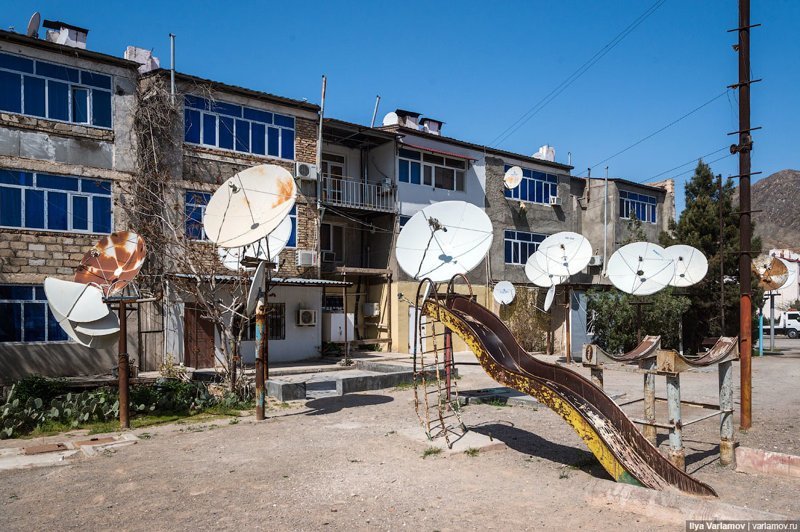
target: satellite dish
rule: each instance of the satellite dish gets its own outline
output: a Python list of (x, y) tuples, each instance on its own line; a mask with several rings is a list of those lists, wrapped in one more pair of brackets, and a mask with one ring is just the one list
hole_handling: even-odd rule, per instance
[(554, 300), (556, 288), (556, 284), (549, 287), (549, 288), (546, 294), (543, 310), (546, 312), (550, 309)]
[(74, 324), (74, 331), (90, 336), (105, 336), (120, 332), (120, 323), (119, 318), (116, 313), (115, 313), (109, 309), (107, 315), (100, 319), (92, 322)]
[(414, 279), (430, 278), (433, 282), (442, 282), (450, 279), (457, 274), (466, 274), (478, 265), (490, 250), (493, 237), (493, 230), (491, 221), (484, 211), (475, 205), (461, 201), (445, 201), (432, 204), (418, 212), (405, 224), (397, 239), (396, 248), (396, 258), (401, 269)]
[(256, 308), (259, 298), (263, 291), (266, 263), (261, 261), (258, 266), (252, 279), (250, 288), (248, 292), (246, 308), (246, 314), (248, 317), (252, 315)]
[(266, 164), (249, 168), (228, 179), (214, 194), (207, 204), (203, 220), (206, 236), (219, 246), (226, 248), (242, 247), (262, 239), (278, 227), (294, 206), (296, 195), (296, 186), (293, 178), (289, 171), (279, 166)]
[(781, 258), (777, 258), (786, 266), (788, 274), (786, 282), (779, 288), (785, 288), (791, 286), (797, 282), (797, 277), (796, 270), (789, 263), (789, 262)]
[(613, 285), (624, 292), (636, 295), (649, 295), (661, 290), (671, 282), (675, 274), (675, 265), (671, 257), (667, 256), (663, 248), (655, 244), (647, 242), (636, 242), (624, 246), (615, 252), (608, 261), (607, 274)]
[(759, 280), (759, 286), (766, 291), (771, 291), (780, 288), (786, 284), (789, 274), (789, 270), (786, 265), (778, 258), (765, 253), (752, 260), (752, 270)]
[(100, 320), (108, 314), (108, 308), (103, 301), (103, 292), (95, 286), (52, 278), (45, 278), (44, 289), (48, 304), (54, 315), (60, 323), (67, 320), (78, 323), (86, 323)]
[(535, 255), (540, 268), (550, 274), (561, 276), (569, 276), (579, 272), (587, 266), (592, 256), (592, 247), (588, 240), (580, 234), (571, 232), (560, 232), (549, 236), (541, 242)]
[(687, 287), (695, 284), (701, 281), (707, 273), (708, 269), (708, 261), (701, 251), (693, 247), (686, 245), (673, 245), (664, 250), (665, 256), (673, 260), (675, 267), (674, 277), (669, 284), (678, 287)]
[(74, 279), (76, 283), (93, 284), (99, 286), (108, 297), (119, 292), (137, 276), (144, 262), (146, 254), (145, 243), (142, 237), (132, 231), (118, 231), (101, 238), (91, 250), (87, 251), (76, 271)]
[(504, 186), (508, 189), (513, 189), (517, 188), (520, 184), (523, 178), (523, 170), (518, 166), (512, 166), (505, 172), (504, 179)]
[(557, 276), (544, 271), (539, 265), (537, 254), (540, 253), (537, 251), (528, 258), (525, 265), (525, 273), (528, 279), (534, 284), (544, 288), (548, 288), (556, 284), (560, 284), (564, 282), (568, 279), (568, 276)]
[(400, 123), (399, 116), (394, 112), (388, 112), (384, 117), (382, 122), (383, 126), (387, 126), (396, 125)]
[(293, 225), (291, 218), (286, 217), (275, 230), (263, 239), (242, 248), (218, 248), (218, 252), (224, 266), (232, 271), (249, 270), (254, 268), (259, 261), (276, 262), (281, 251), (285, 248), (291, 235)]
[(500, 281), (494, 286), (493, 295), (496, 302), (502, 305), (510, 304), (515, 299), (515, 288), (513, 284), (507, 281)]
[(41, 18), (39, 11), (33, 13), (31, 17), (27, 26), (26, 32), (26, 36), (34, 38), (38, 38), (38, 34), (40, 26)]

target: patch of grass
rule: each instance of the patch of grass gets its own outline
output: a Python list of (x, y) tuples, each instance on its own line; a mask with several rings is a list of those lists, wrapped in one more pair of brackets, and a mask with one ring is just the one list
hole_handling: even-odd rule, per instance
[(509, 406), (506, 400), (498, 398), (499, 397), (493, 397), (492, 399), (488, 400), (480, 401), (484, 404), (497, 407), (509, 407)]
[(469, 448), (464, 451), (464, 454), (470, 457), (477, 457), (480, 453), (480, 449), (478, 448)]
[(409, 382), (405, 382), (397, 385), (392, 389), (395, 391), (401, 391), (410, 389), (414, 387), (413, 383)]
[(153, 436), (153, 435), (147, 432), (143, 432), (138, 435), (139, 438), (147, 440), (152, 438)]
[(422, 458), (424, 459), (430, 456), (434, 456), (438, 455), (442, 452), (441, 448), (431, 446), (425, 449), (422, 454)]
[(234, 417), (229, 420), (229, 424), (232, 425), (238, 424), (240, 421), (238, 418)]

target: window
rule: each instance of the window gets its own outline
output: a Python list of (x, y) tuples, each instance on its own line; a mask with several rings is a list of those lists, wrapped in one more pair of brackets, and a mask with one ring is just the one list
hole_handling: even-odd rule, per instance
[(223, 102), (213, 101), (186, 94), (184, 111), (185, 125), (185, 141), (188, 143), (209, 146), (241, 152), (294, 160), (295, 117), (269, 112)]
[(655, 224), (657, 219), (657, 199), (652, 196), (625, 191), (620, 190), (620, 218), (627, 219), (636, 219), (647, 223), (651, 223)]
[(0, 110), (73, 123), (90, 124), (97, 127), (110, 128), (112, 124), (111, 100), (112, 76), (0, 52)]
[(0, 343), (11, 342), (30, 342), (67, 341), (68, 337), (49, 310), (42, 286), (26, 285), (0, 285), (0, 314), (3, 318), (0, 322)]
[[(558, 197), (558, 176), (523, 168), (523, 177), (519, 186), (513, 189), (505, 189), (505, 198), (514, 199), (533, 203), (550, 204), (550, 197)], [(511, 166), (505, 165), (504, 171), (508, 171)]]
[(111, 182), (84, 178), (72, 177), (12, 170), (0, 169), (0, 226), (20, 228), (110, 234), (112, 226), (111, 195)]
[(322, 310), (329, 312), (343, 312), (344, 308), (344, 300), (343, 296), (339, 295), (324, 295), (323, 298)]
[(207, 240), (203, 224), (203, 219), (205, 208), (211, 197), (211, 193), (190, 190), (185, 192), (185, 224), (186, 237), (193, 240)]
[(411, 216), (404, 215), (400, 215), (399, 218), (399, 227), (402, 228), (404, 227), (406, 223), (410, 220)]
[[(285, 340), (285, 334), (286, 317), (285, 312), (285, 303), (267, 303), (266, 307), (267, 313), (268, 340)], [(248, 321), (248, 327), (243, 336), (243, 340), (256, 340), (256, 326), (255, 319)]]
[(447, 190), (464, 191), (465, 187), (465, 175), (467, 164), (465, 160), (452, 158), (405, 149), (399, 149), (399, 181), (417, 185), (425, 185)]
[(539, 245), (546, 237), (546, 235), (521, 231), (511, 230), (505, 230), (504, 234), (505, 256), (505, 264), (511, 264), (524, 265), (530, 256), (537, 250)]
[(320, 230), (320, 248), (322, 252), (334, 253), (333, 262), (343, 262), (345, 254), (345, 228), (342, 226), (323, 223)]
[(289, 214), (290, 219), (292, 224), (292, 228), (289, 239), (286, 247), (291, 248), (297, 248), (297, 205), (295, 204)]

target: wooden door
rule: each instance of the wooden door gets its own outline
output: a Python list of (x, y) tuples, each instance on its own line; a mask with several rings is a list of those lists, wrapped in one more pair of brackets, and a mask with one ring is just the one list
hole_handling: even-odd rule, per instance
[(186, 366), (197, 368), (213, 368), (215, 364), (215, 358), (214, 327), (211, 321), (203, 318), (201, 309), (197, 305), (185, 304), (184, 309), (184, 362)]

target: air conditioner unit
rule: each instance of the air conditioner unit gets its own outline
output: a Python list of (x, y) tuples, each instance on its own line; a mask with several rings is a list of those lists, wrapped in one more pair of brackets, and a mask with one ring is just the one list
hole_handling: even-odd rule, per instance
[(296, 253), (296, 265), (299, 267), (312, 267), (316, 265), (317, 261), (317, 256), (316, 251), (312, 250), (298, 250)]
[(549, 200), (549, 204), (552, 206), (562, 206), (562, 201), (561, 197), (557, 196), (550, 196)]
[(380, 317), (380, 304), (373, 302), (367, 302), (363, 304), (363, 313), (364, 317)]
[(323, 264), (324, 263), (332, 263), (336, 262), (336, 256), (335, 252), (331, 251), (322, 251), (321, 256)]
[(588, 266), (602, 266), (603, 262), (603, 257), (600, 255), (595, 255), (590, 258), (590, 259), (588, 263)]
[(299, 326), (309, 327), (316, 326), (317, 322), (317, 311), (309, 309), (298, 309), (296, 319), (296, 325)]
[(318, 171), (316, 165), (303, 162), (296, 162), (295, 167), (295, 177), (302, 180), (316, 181), (318, 178)]

